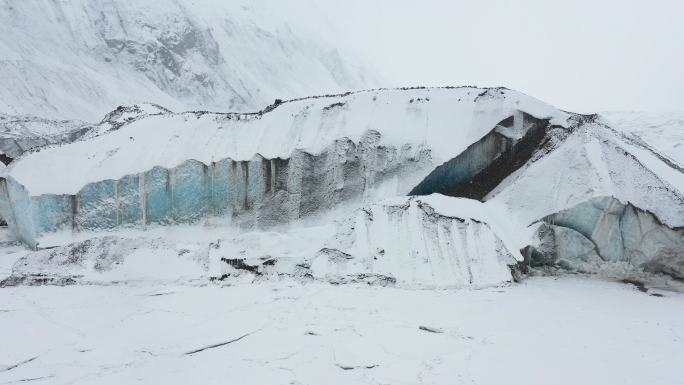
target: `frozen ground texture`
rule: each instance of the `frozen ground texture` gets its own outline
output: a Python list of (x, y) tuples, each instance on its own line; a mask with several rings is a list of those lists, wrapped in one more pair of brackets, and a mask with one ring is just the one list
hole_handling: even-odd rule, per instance
[(0, 365), (10, 370), (0, 371), (0, 382), (43, 384), (185, 384), (189, 383), (292, 384), (662, 384), (680, 384), (684, 373), (684, 296), (676, 292), (650, 289), (646, 294), (632, 285), (581, 277), (534, 277), (523, 283), (480, 290), (416, 290), (348, 285), (278, 283), (193, 286), (187, 285), (52, 286), (7, 288), (0, 290)]
[[(213, 244), (211, 276), (233, 281), (249, 271), (257, 280), (286, 279), (425, 287), (487, 286), (517, 279), (531, 267), (550, 267), (582, 272), (604, 272), (607, 266), (626, 266), (683, 278), (684, 176), (681, 164), (641, 140), (616, 129), (604, 118), (567, 113), (512, 90), (464, 88), (376, 90), (287, 101), (254, 114), (172, 113), (155, 106), (123, 108), (108, 115), (108, 120), (81, 140), (64, 146), (49, 146), (16, 159), (4, 172), (0, 194), (0, 209), (17, 239), (34, 249), (57, 246), (111, 233), (130, 238), (145, 236)], [(18, 270), (12, 282), (22, 282), (22, 276), (44, 274)], [(183, 234), (171, 235), (175, 228), (195, 229)]]
[(19, 116), (32, 115), (53, 119), (80, 119), (93, 123), (118, 106), (150, 102), (159, 104), (176, 111), (203, 109), (223, 111), (253, 111), (263, 108), (277, 98), (283, 99), (375, 87), (383, 83), (371, 65), (348, 48), (321, 14), (305, 0), (285, 3), (277, 1), (165, 0), (151, 2), (86, 0), (47, 2), (36, 0), (18, 1), (11, 0), (0, 3), (0, 73), (0, 113)]

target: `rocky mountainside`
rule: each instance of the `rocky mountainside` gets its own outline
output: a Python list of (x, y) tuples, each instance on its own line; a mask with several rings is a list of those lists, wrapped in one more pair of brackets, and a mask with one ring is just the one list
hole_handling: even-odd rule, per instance
[(125, 107), (121, 106), (109, 113), (97, 125), (77, 120), (64, 120), (58, 121), (32, 116), (15, 116), (0, 114), (0, 161), (7, 165), (26, 152), (37, 151), (46, 146), (58, 146), (80, 140), (84, 140), (118, 128), (144, 116), (172, 112), (162, 107), (151, 103)]
[(287, 99), (309, 95), (333, 93), (375, 87), (382, 84), (382, 79), (366, 61), (350, 50), (320, 14), (304, 0), (286, 3), (277, 1), (161, 0), (143, 2), (104, 0), (87, 0), (46, 2), (38, 0), (19, 1), (7, 0), (0, 3), (0, 73), (0, 113), (16, 116), (29, 115), (58, 120), (77, 119), (93, 122), (118, 106), (152, 102), (174, 110), (255, 111), (272, 103), (276, 98)]

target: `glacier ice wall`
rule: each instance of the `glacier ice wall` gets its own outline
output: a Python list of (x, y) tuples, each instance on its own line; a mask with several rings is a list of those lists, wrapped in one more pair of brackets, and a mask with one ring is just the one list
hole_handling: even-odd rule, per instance
[(171, 169), (156, 167), (146, 172), (125, 176), (118, 180), (106, 180), (88, 184), (75, 195), (60, 195), (46, 194), (34, 197), (10, 176), (0, 181), (0, 210), (7, 215), (7, 220), (17, 239), (35, 249), (40, 235), (62, 230), (73, 231), (103, 231), (130, 228), (146, 229), (151, 227), (195, 223), (209, 216), (228, 217), (234, 226), (246, 229), (269, 229), (298, 220), (312, 219), (318, 216), (339, 214), (363, 203), (364, 199), (373, 199), (376, 190), (394, 189), (390, 195), (405, 191), (432, 167), (430, 152), (408, 146), (398, 149), (379, 145), (379, 133), (371, 131), (365, 134), (357, 144), (347, 139), (336, 140), (330, 148), (317, 155), (297, 150), (290, 159), (268, 159), (258, 156), (249, 161), (236, 161), (226, 159), (206, 165), (200, 161), (189, 160)]
[[(542, 252), (551, 263), (556, 263), (569, 270), (583, 269), (584, 263), (601, 261), (594, 257), (599, 256), (603, 261), (626, 262), (654, 273), (665, 273), (678, 278), (684, 278), (684, 229), (671, 228), (663, 224), (651, 213), (636, 207), (630, 203), (625, 204), (612, 197), (600, 197), (544, 218), (545, 222), (551, 225), (550, 231), (552, 239), (549, 243), (551, 247), (542, 247)], [(547, 238), (548, 228), (539, 228), (540, 239)]]
[(553, 125), (564, 125), (571, 115), (510, 90), (496, 90), (497, 97), (482, 99), (478, 96), (493, 91), (467, 87), (399, 90), (374, 90), (287, 101), (252, 114), (194, 112), (180, 113), (162, 113), (136, 118), (128, 114), (120, 119), (132, 122), (67, 146), (47, 148), (14, 162), (8, 173), (34, 196), (45, 194), (75, 194), (87, 184), (109, 179), (118, 180), (124, 176), (146, 172), (157, 166), (171, 169), (191, 158), (207, 165), (225, 159), (248, 161), (258, 154), (268, 159), (289, 159), (297, 149), (315, 155), (325, 152), (336, 140), (347, 138), (357, 144), (367, 131), (378, 131), (381, 145), (398, 149), (423, 147), (430, 150), (436, 165), (455, 157), (486, 135), (500, 122), (522, 110), (541, 119), (549, 119)]
[(531, 128), (543, 133), (547, 123), (564, 125), (570, 115), (511, 90), (463, 87), (364, 91), (339, 95), (287, 101), (252, 114), (194, 112), (175, 114), (159, 108), (117, 109), (87, 138), (65, 146), (45, 148), (22, 157), (10, 165), (6, 172), (0, 212), (8, 211), (10, 227), (16, 228), (17, 238), (35, 248), (43, 234), (64, 230), (72, 232), (101, 231), (134, 228), (141, 229), (185, 223), (196, 223), (204, 217), (222, 217), (221, 223), (245, 230), (271, 228), (299, 221), (306, 225), (358, 208), (361, 204), (408, 193), (440, 163), (458, 156), (472, 144), (486, 142), (483, 151), (469, 151), (461, 164), (471, 175), (505, 158), (512, 148), (523, 142)]
[(489, 202), (503, 204), (519, 213), (521, 222), (531, 224), (553, 213), (557, 213), (595, 199), (611, 196), (623, 202), (628, 202), (656, 216), (662, 223), (671, 228), (684, 227), (684, 174), (681, 167), (664, 161), (655, 153), (618, 135), (608, 126), (600, 122), (596, 116), (589, 116), (572, 123), (568, 129), (550, 127), (540, 147), (526, 164), (518, 170), (510, 174), (482, 200)]
[[(530, 265), (557, 265), (576, 271), (600, 260), (628, 264), (676, 275), (680, 259), (677, 227), (684, 225), (684, 174), (678, 165), (608, 127), (599, 117), (566, 114), (510, 90), (465, 88), (457, 89), (377, 90), (342, 95), (285, 102), (256, 114), (164, 113), (140, 118), (95, 137), (59, 148), (51, 148), (26, 156), (9, 166), (0, 187), (0, 208), (18, 239), (37, 249), (43, 235), (62, 230), (70, 232), (94, 232), (152, 228), (180, 224), (192, 224), (214, 216), (207, 224), (227, 225), (247, 231), (280, 230), (321, 225), (346, 212), (391, 196), (437, 192), (482, 200), (492, 207), (503, 207), (502, 217), (511, 217), (511, 237), (516, 239), (514, 250), (529, 244), (529, 224), (548, 219), (548, 250), (524, 248), (522, 252)], [(328, 266), (335, 261), (345, 264), (352, 246), (327, 246), (315, 251), (329, 261), (306, 268)], [(645, 222), (630, 226), (628, 203), (653, 216), (650, 221), (664, 225), (658, 232), (644, 232)], [(240, 267), (247, 263), (229, 254), (223, 258)], [(427, 231), (430, 222), (423, 222), (413, 232)], [(418, 274), (406, 282), (424, 279)]]
[(541, 120), (521, 111), (517, 111), (514, 115), (503, 120), (489, 133), (469, 147), (456, 157), (439, 166), (408, 194), (413, 195), (426, 195), (437, 193), (458, 197), (463, 197), (481, 200), (507, 176), (524, 165), (538, 148), (545, 136), (549, 124), (549, 120)]

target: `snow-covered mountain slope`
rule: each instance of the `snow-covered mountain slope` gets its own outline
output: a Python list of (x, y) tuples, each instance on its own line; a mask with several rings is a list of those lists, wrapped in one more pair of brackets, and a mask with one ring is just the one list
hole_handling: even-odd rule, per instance
[[(254, 114), (162, 113), (126, 118), (123, 125), (91, 132), (85, 140), (28, 154), (9, 165), (0, 184), (0, 210), (18, 239), (33, 248), (52, 246), (109, 232), (135, 236), (181, 225), (205, 229), (204, 242), (222, 238), (228, 253), (220, 259), (249, 271), (264, 269), (280, 276), (316, 276), (338, 282), (393, 279), (407, 285), (441, 286), (495, 284), (531, 267), (589, 271), (605, 270), (605, 263), (618, 263), (683, 277), (684, 173), (681, 166), (643, 142), (614, 129), (604, 118), (567, 113), (513, 90), (465, 88), (378, 90), (288, 101)], [(234, 248), (225, 245), (242, 242), (235, 236), (258, 237), (275, 230), (282, 245), (304, 244), (318, 237), (309, 247), (275, 258), (264, 247)], [(435, 193), (485, 202), (471, 207), (452, 197), (439, 202), (440, 210), (420, 208), (423, 201), (373, 204), (392, 197)], [(470, 264), (488, 267), (483, 279), (465, 279), (462, 273), (445, 273)], [(454, 234), (476, 233), (466, 242)], [(382, 249), (389, 264), (377, 262)], [(459, 215), (464, 210), (477, 212), (471, 216)]]
[(12, 115), (36, 115), (44, 118), (94, 121), (118, 106), (149, 102), (160, 104), (176, 111), (196, 110), (253, 111), (264, 107), (277, 98), (283, 99), (381, 86), (382, 79), (365, 60), (349, 49), (313, 5), (306, 0), (285, 3), (277, 1), (159, 0), (153, 2), (84, 0), (50, 2), (39, 0), (16, 1), (10, 0), (0, 4), (0, 83), (0, 112)]
[(610, 121), (612, 127), (623, 132), (631, 134), (639, 138), (662, 154), (671, 158), (681, 165), (684, 165), (684, 111), (677, 112), (601, 112), (600, 115), (606, 118)]

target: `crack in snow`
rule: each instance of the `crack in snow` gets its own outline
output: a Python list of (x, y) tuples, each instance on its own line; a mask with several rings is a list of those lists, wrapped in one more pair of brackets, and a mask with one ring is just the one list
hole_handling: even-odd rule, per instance
[(0, 372), (4, 371), (8, 371), (18, 367), (19, 366), (32, 361), (38, 358), (38, 356), (34, 357), (29, 359), (10, 366), (8, 366), (3, 369), (1, 365), (0, 367)]
[(185, 353), (185, 355), (191, 355), (209, 349), (211, 349), (227, 345), (238, 341), (244, 338), (261, 330), (263, 329), (259, 329), (259, 330), (244, 335), (235, 339), (229, 341), (216, 344), (208, 346), (192, 351)]

